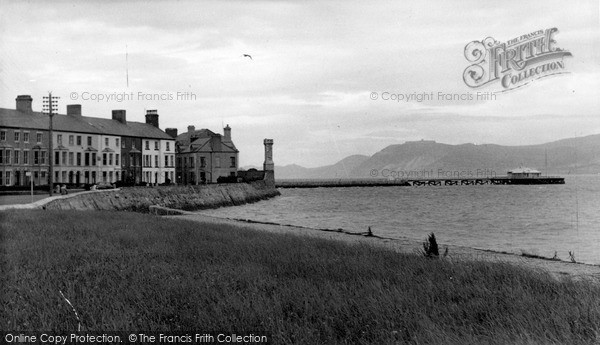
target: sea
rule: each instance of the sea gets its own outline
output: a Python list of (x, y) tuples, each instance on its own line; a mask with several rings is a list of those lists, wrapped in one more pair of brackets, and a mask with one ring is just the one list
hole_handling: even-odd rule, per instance
[(564, 185), (493, 185), (471, 186), (415, 186), (281, 189), (281, 195), (272, 199), (244, 205), (203, 211), (199, 213), (218, 217), (249, 220), (324, 229), (341, 229), (353, 232), (366, 232), (369, 226), (375, 235), (391, 238), (406, 238), (424, 241), (430, 233), (434, 233), (439, 243), (520, 254), (538, 255), (551, 258), (555, 256), (563, 260), (570, 261), (572, 257), (575, 261), (592, 264), (600, 264), (600, 175), (566, 175)]

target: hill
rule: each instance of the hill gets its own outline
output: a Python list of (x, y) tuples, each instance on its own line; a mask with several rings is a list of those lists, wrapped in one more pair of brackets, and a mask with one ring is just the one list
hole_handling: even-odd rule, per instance
[(350, 156), (333, 165), (316, 168), (306, 168), (296, 165), (276, 167), (276, 178), (314, 178), (357, 177), (417, 177), (421, 176), (430, 177), (466, 176), (467, 174), (485, 176), (504, 176), (508, 170), (522, 166), (538, 169), (545, 175), (560, 174), (579, 174), (600, 173), (600, 135), (591, 135), (586, 137), (570, 138), (537, 145), (517, 146), (505, 146), (493, 144), (484, 144), (480, 145), (470, 144), (451, 145), (429, 141), (410, 141), (403, 144), (389, 146), (369, 157), (358, 155)]
[(363, 155), (353, 155), (347, 157), (332, 165), (314, 168), (306, 168), (295, 164), (283, 166), (275, 166), (275, 176), (280, 179), (297, 178), (348, 178), (353, 177), (352, 172), (359, 166), (369, 159), (369, 156)]

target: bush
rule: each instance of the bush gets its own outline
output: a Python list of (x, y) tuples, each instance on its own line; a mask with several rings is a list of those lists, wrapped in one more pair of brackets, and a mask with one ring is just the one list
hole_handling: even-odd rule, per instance
[(434, 233), (431, 233), (428, 237), (427, 242), (426, 240), (423, 244), (423, 249), (424, 247), (423, 255), (430, 258), (435, 258), (439, 257), (439, 250), (437, 242)]

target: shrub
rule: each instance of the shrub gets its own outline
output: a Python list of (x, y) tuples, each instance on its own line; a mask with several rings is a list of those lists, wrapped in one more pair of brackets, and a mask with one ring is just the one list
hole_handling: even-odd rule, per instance
[(427, 242), (426, 240), (423, 244), (423, 249), (424, 247), (423, 255), (430, 258), (435, 258), (439, 257), (439, 250), (437, 242), (434, 233), (431, 233), (428, 237)]

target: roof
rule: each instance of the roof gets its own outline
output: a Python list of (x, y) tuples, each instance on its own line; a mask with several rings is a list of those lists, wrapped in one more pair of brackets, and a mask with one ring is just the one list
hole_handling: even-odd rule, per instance
[[(173, 138), (158, 128), (145, 123), (129, 121), (125, 124), (115, 120), (111, 119), (73, 115), (56, 114), (53, 118), (53, 129), (57, 131), (110, 135), (149, 138), (156, 139), (173, 140)], [(22, 128), (40, 130), (48, 130), (49, 122), (48, 116), (39, 112), (25, 113), (12, 109), (0, 108), (0, 127)]]
[(210, 130), (206, 129), (199, 129), (201, 130), (196, 130), (189, 132), (187, 132), (180, 134), (176, 137), (176, 141), (181, 145), (189, 145), (190, 143), (190, 137), (195, 138), (209, 138), (215, 136), (220, 136), (220, 134), (215, 133)]
[(182, 133), (176, 137), (176, 141), (181, 153), (192, 152), (209, 152), (214, 151), (213, 147), (218, 145), (215, 141), (220, 142), (220, 147), (219, 151), (239, 152), (231, 140), (227, 140), (223, 135), (215, 133), (207, 129), (201, 129), (199, 130), (195, 130), (191, 132)]
[(518, 167), (520, 168), (513, 169), (507, 172), (512, 174), (525, 173), (542, 173), (539, 171), (534, 169), (528, 168)]

